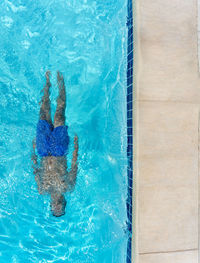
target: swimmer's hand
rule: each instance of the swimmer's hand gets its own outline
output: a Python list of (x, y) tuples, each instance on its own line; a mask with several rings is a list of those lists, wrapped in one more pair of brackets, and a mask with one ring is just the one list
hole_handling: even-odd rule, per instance
[(78, 151), (78, 136), (76, 134), (74, 137), (74, 148), (76, 151), (77, 153)]
[(78, 151), (78, 137), (79, 136), (75, 135), (74, 140), (74, 149), (72, 163), (72, 169), (77, 169), (78, 168), (77, 165)]
[(34, 138), (32, 142), (33, 149), (35, 152), (36, 144), (36, 139)]

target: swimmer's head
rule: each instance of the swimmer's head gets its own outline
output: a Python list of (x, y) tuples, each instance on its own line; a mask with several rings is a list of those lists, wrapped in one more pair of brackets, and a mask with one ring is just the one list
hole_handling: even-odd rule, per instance
[(53, 215), (57, 217), (59, 217), (65, 214), (66, 201), (64, 195), (56, 193), (57, 194), (52, 194), (51, 197), (51, 210)]

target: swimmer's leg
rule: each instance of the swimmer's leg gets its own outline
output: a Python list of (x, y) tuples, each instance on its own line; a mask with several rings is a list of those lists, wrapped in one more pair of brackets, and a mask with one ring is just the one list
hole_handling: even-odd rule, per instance
[(40, 105), (41, 103), (40, 112), (40, 120), (45, 120), (52, 124), (51, 115), (51, 109), (50, 104), (51, 104), (49, 96), (50, 95), (50, 91), (49, 91), (51, 86), (50, 79), (50, 73), (48, 70), (45, 75), (46, 79), (46, 83), (44, 88), (43, 90), (44, 94), (41, 100)]
[(65, 118), (66, 100), (66, 93), (64, 81), (62, 74), (59, 72), (57, 72), (57, 81), (59, 90), (59, 94), (57, 100), (57, 106), (54, 118), (54, 127), (62, 126), (65, 125)]

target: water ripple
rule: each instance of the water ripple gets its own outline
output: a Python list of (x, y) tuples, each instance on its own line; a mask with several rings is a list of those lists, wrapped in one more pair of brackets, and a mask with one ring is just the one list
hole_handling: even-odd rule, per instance
[[(126, 143), (125, 139), (126, 111), (126, 1), (120, 0), (103, 1), (99, 0), (52, 0), (30, 1), (23, 0), (17, 1), (1, 0), (0, 4), (1, 10), (1, 18), (0, 28), (2, 37), (0, 41), (0, 156), (0, 187), (1, 191), (0, 200), (0, 258), (2, 263), (35, 262), (43, 263), (50, 262), (100, 263), (125, 262), (127, 234), (125, 233), (126, 225)], [(38, 120), (39, 102), (41, 98), (41, 90), (45, 82), (44, 75), (48, 68), (52, 73), (52, 86), (51, 90), (52, 108), (53, 114), (55, 111), (57, 91), (56, 70), (63, 72), (67, 89), (67, 104), (66, 119), (71, 137), (78, 133), (80, 142), (79, 163), (79, 171), (75, 191), (71, 194), (66, 194), (67, 203), (66, 214), (60, 218), (53, 217), (50, 211), (49, 196), (39, 196), (31, 167), (30, 155), (31, 151), (31, 143), (35, 133), (35, 127)], [(73, 147), (70, 143), (69, 168), (71, 161)]]

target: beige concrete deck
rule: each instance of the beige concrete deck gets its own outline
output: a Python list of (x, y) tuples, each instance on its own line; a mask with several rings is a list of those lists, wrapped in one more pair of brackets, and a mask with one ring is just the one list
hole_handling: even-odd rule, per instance
[(191, 0), (139, 0), (137, 6), (137, 26), (138, 30), (137, 57), (137, 124), (137, 190), (138, 202), (137, 207), (138, 211), (138, 263), (198, 263), (198, 190), (199, 156), (198, 150), (199, 138), (200, 77), (198, 71), (197, 38), (197, 0)]

